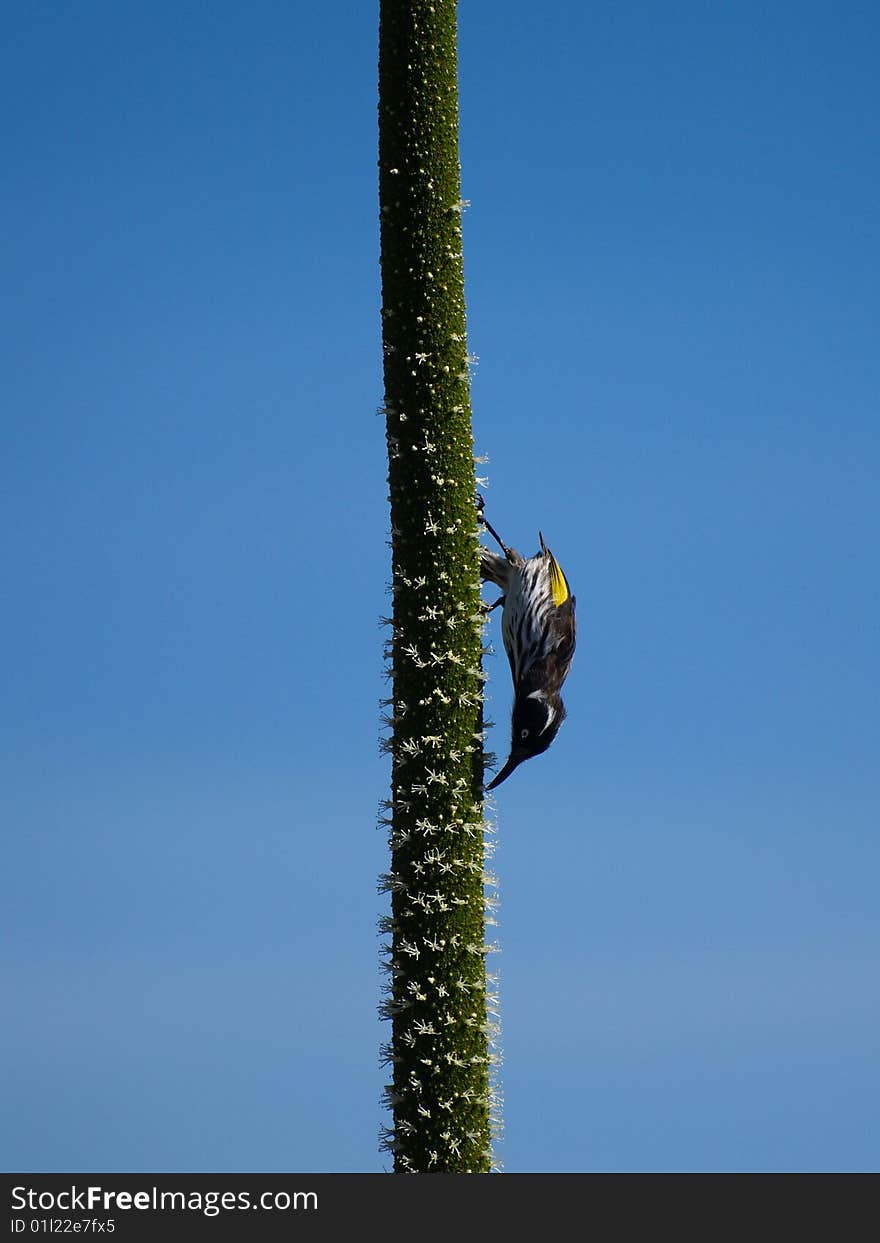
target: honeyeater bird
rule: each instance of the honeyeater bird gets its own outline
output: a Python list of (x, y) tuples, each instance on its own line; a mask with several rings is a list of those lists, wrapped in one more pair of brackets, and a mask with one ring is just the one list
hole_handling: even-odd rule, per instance
[(504, 593), (490, 608), (503, 604), (502, 637), (510, 664), (514, 689), (510, 754), (506, 764), (486, 788), (490, 791), (505, 781), (523, 761), (548, 750), (566, 715), (560, 692), (571, 665), (576, 643), (575, 600), (564, 574), (539, 531), (540, 551), (528, 560), (506, 545), (483, 516), (479, 519), (503, 550), (503, 557), (481, 545), (481, 578), (497, 585)]

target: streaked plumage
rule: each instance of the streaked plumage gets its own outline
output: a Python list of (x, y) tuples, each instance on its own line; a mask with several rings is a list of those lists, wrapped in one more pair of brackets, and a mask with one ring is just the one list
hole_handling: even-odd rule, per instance
[(524, 761), (546, 750), (555, 737), (566, 715), (560, 692), (571, 665), (576, 642), (575, 601), (564, 574), (539, 532), (540, 552), (526, 560), (515, 549), (507, 547), (484, 518), (483, 523), (505, 553), (502, 557), (481, 545), (481, 577), (498, 585), (503, 594), (496, 604), (503, 604), (502, 637), (510, 664), (514, 688), (511, 751), (506, 764), (486, 789), (495, 789)]

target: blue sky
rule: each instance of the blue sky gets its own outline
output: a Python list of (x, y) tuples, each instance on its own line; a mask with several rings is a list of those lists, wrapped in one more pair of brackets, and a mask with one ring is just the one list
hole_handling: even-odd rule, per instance
[[(498, 1153), (507, 1170), (874, 1170), (880, 1160), (878, 824), (878, 420), (880, 15), (872, 4), (559, 4), (539, 17), (530, 3), (468, 0), (460, 20), (465, 253), (476, 446), (490, 457), (487, 511), (507, 540), (532, 553), (541, 527), (578, 595), (579, 648), (566, 693), (569, 718), (555, 745), (497, 791), (505, 1133)], [(4, 7), (0, 86), (4, 154), (2, 332), (0, 815), (4, 826), (2, 1060), (10, 1075), (0, 1127), (0, 1167), (10, 1170), (380, 1170), (381, 1083), (376, 879), (387, 861), (375, 813), (388, 781), (377, 743), (388, 551), (378, 305), (374, 4), (97, 3), (63, 6), (15, 1)], [(493, 707), (503, 752), (510, 690), (503, 652), (491, 661)]]

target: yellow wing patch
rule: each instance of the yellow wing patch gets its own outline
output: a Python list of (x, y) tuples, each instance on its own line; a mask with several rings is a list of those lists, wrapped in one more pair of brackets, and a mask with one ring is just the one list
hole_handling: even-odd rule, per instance
[(570, 593), (566, 579), (559, 565), (548, 549), (551, 588), (554, 605), (559, 608), (569, 597)]

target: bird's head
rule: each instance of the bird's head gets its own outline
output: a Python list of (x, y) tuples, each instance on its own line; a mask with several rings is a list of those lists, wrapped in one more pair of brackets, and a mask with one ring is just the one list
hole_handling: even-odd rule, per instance
[(516, 696), (512, 714), (512, 732), (510, 756), (504, 766), (486, 789), (493, 790), (510, 776), (513, 771), (524, 761), (547, 750), (555, 737), (566, 715), (564, 705), (558, 695), (552, 696), (543, 691), (535, 690), (528, 693), (521, 693)]

